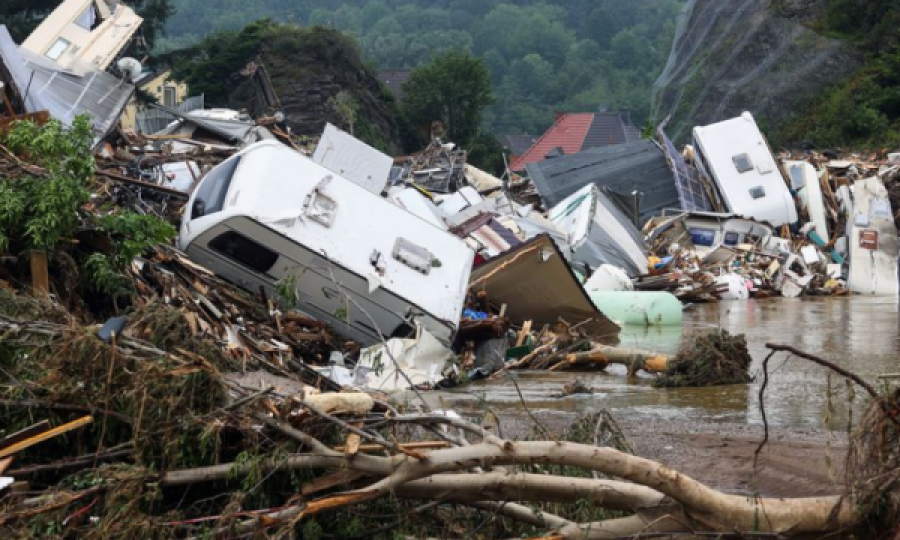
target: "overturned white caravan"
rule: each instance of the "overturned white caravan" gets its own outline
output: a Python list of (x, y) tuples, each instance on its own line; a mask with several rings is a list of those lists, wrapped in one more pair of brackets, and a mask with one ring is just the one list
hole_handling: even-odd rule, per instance
[(461, 240), (276, 141), (263, 141), (247, 147), (207, 173), (188, 201), (179, 236), (179, 245), (190, 258), (253, 293), (263, 288), (268, 295), (276, 295), (280, 285), (292, 285), (298, 300), (297, 308), (314, 317), (332, 324), (336, 331), (365, 345), (380, 341), (379, 331), (386, 337), (408, 337), (419, 323), (442, 342), (449, 343), (458, 327), (475, 253)]
[(775, 226), (795, 223), (798, 219), (795, 203), (777, 163), (762, 133), (748, 111), (738, 117), (707, 126), (693, 128), (693, 136), (696, 153), (696, 166), (706, 175), (714, 180), (722, 200), (730, 212), (770, 223)]

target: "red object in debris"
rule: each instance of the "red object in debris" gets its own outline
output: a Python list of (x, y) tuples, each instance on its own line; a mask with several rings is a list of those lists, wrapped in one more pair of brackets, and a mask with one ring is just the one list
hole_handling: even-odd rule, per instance
[(864, 230), (860, 232), (860, 237), (859, 244), (863, 249), (878, 250), (878, 232), (873, 230)]

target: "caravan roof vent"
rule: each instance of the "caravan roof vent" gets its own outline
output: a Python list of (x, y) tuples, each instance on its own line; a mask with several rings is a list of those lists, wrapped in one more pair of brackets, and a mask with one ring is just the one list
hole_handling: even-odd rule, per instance
[(755, 168), (748, 154), (744, 153), (733, 156), (733, 161), (739, 173), (743, 173), (751, 171)]

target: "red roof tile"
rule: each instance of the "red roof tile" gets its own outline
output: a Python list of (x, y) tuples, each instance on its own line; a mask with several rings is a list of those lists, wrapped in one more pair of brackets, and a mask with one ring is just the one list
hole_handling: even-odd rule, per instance
[(572, 113), (562, 115), (550, 129), (524, 154), (512, 162), (511, 169), (515, 171), (523, 170), (526, 164), (543, 161), (546, 155), (559, 146), (567, 155), (580, 152), (585, 139), (594, 119), (594, 113)]

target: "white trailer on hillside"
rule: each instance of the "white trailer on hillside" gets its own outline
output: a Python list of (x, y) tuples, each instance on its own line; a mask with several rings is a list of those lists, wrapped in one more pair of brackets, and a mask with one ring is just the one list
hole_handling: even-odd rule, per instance
[(365, 346), (380, 341), (379, 332), (388, 338), (413, 336), (415, 327), (420, 324), (443, 343), (449, 343), (458, 327), (474, 256), (465, 242), (276, 141), (265, 141), (249, 146), (213, 169), (204, 177), (188, 202), (179, 236), (179, 246), (193, 260), (253, 293), (263, 288), (270, 297), (276, 296), (279, 283), (293, 285), (298, 301), (297, 308), (314, 317), (332, 324), (335, 330)]
[(795, 223), (798, 219), (797, 209), (786, 182), (764, 136), (750, 113), (746, 112), (739, 117), (707, 126), (693, 128), (693, 134), (697, 166), (705, 174), (714, 180), (723, 201), (732, 213), (770, 223), (775, 226)]

